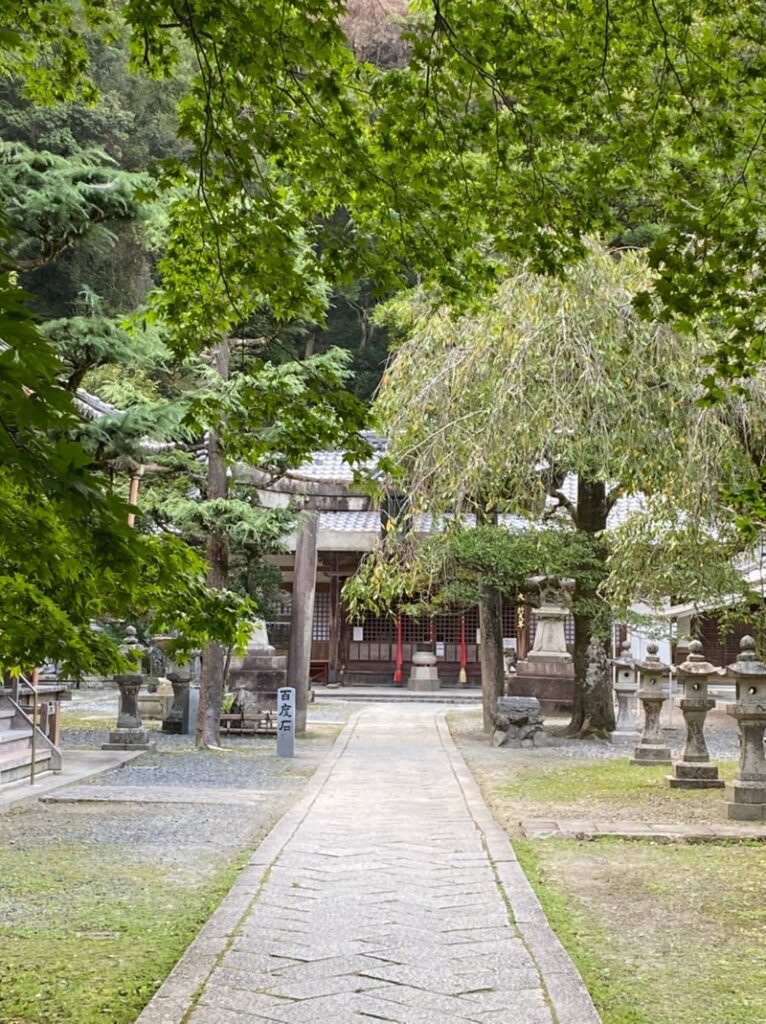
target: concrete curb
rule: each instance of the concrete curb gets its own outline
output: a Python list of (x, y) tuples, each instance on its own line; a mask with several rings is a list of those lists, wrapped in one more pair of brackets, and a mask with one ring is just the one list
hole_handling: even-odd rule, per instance
[(37, 777), (35, 785), (31, 786), (27, 780), (20, 780), (0, 788), (0, 813), (27, 801), (42, 800), (51, 792), (119, 767), (141, 756), (145, 751), (127, 751), (121, 752), (109, 751), (76, 750), (63, 752), (64, 761), (61, 771), (44, 773)]
[(451, 735), (443, 714), (437, 716), (437, 725), (441, 741), (456, 779), (462, 791), (467, 808), (477, 828), (482, 834), (485, 846), (495, 872), (498, 885), (510, 910), (521, 937), (537, 965), (558, 1024), (601, 1024), (601, 1020), (578, 971), (548, 923), (543, 910), (517, 859), (507, 834), (495, 821), (479, 789)]
[(256, 898), (272, 866), (306, 817), (352, 738), (362, 710), (352, 716), (306, 785), (301, 796), (285, 813), (258, 846), (245, 867), (237, 877), (232, 887), (137, 1019), (135, 1024), (183, 1024), (193, 1010), (195, 997), (228, 949), (243, 918)]

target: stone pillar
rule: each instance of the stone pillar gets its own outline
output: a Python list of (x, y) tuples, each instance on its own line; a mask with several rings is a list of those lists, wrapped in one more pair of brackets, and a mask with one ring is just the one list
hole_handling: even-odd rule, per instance
[(173, 703), (169, 712), (162, 724), (161, 728), (163, 732), (171, 734), (181, 734), (183, 730), (183, 716), (186, 696), (191, 684), (191, 673), (176, 669), (169, 672), (167, 677), (171, 683), (173, 694)]
[(661, 662), (657, 655), (658, 649), (656, 643), (649, 643), (646, 661), (636, 662), (636, 667), (640, 674), (640, 681), (637, 693), (645, 712), (644, 732), (634, 750), (634, 754), (629, 763), (638, 765), (659, 764), (671, 765), (671, 751), (664, 741), (660, 727), (660, 715), (663, 703), (668, 698), (669, 666)]
[(719, 779), (717, 766), (711, 764), (704, 736), (704, 725), (706, 716), (716, 703), (708, 697), (709, 676), (722, 674), (704, 658), (702, 644), (697, 640), (691, 642), (687, 659), (678, 668), (678, 676), (684, 687), (684, 697), (680, 704), (687, 730), (685, 747), (680, 761), (674, 763), (672, 775), (668, 776), (670, 788), (696, 789), (707, 788), (723, 788), (724, 782)]
[(319, 513), (312, 510), (306, 514), (299, 526), (295, 553), (290, 642), (288, 654), (288, 685), (296, 689), (296, 734), (305, 733), (306, 728), (316, 580)]
[(622, 644), (619, 657), (612, 660), (614, 671), (614, 681), (613, 688), (617, 698), (618, 710), (615, 729), (612, 735), (612, 740), (635, 740), (638, 734), (631, 706), (632, 701), (637, 691), (637, 675), (636, 664), (631, 654), (630, 642), (626, 641)]
[(740, 653), (736, 662), (728, 669), (736, 679), (737, 701), (727, 707), (727, 712), (737, 720), (740, 733), (740, 760), (733, 784), (726, 786), (726, 806), (728, 818), (734, 820), (757, 821), (766, 820), (766, 758), (764, 748), (764, 733), (766, 729), (766, 664), (757, 658), (754, 638), (747, 636), (740, 641)]

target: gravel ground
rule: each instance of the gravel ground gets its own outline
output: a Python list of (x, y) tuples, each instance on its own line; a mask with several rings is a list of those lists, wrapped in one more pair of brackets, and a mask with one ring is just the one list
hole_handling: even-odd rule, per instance
[[(204, 878), (224, 856), (254, 845), (287, 808), (330, 747), (354, 706), (336, 703), (311, 706), (309, 736), (296, 742), (296, 757), (290, 760), (276, 759), (273, 737), (227, 737), (227, 750), (219, 752), (196, 750), (187, 737), (156, 733), (158, 750), (88, 780), (87, 786), (217, 788), (264, 790), (263, 800), (255, 806), (217, 806), (213, 804), (69, 803), (28, 803), (0, 816), (0, 846), (24, 856), (39, 855), (48, 850), (54, 859), (56, 849), (81, 843), (85, 848), (120, 850), (120, 855), (139, 870), (151, 864), (176, 867)], [(64, 709), (63, 750), (100, 746), (115, 721), (117, 705), (115, 693), (75, 692), (73, 700)], [(0, 922), (13, 910), (0, 896)], [(91, 729), (84, 720), (91, 716), (97, 720)], [(75, 727), (68, 730), (67, 718)]]
[[(99, 749), (108, 739), (108, 732), (116, 725), (117, 709), (117, 691), (73, 691), (72, 701), (63, 704), (62, 729), (62, 747), (64, 751), (68, 749)], [(310, 744), (316, 739), (315, 732), (323, 738), (329, 726), (343, 726), (357, 706), (350, 702), (333, 700), (315, 702), (308, 707), (309, 737), (298, 741), (300, 745)], [(158, 745), (158, 754), (196, 750), (191, 737), (161, 733), (159, 722), (148, 721), (143, 724), (152, 732), (152, 738)], [(223, 742), (226, 749), (240, 753), (271, 754), (274, 744), (273, 736), (242, 737), (224, 736)], [(140, 759), (142, 766), (151, 764), (151, 755)], [(227, 785), (224, 772), (221, 776), (221, 785)], [(215, 785), (208, 778), (202, 785)]]
[[(654, 823), (711, 824), (723, 821), (722, 790), (670, 790), (664, 778), (670, 767), (636, 768), (627, 764), (633, 745), (618, 745), (598, 740), (558, 739), (558, 745), (539, 749), (493, 748), (481, 728), (481, 712), (453, 712), (449, 721), (457, 741), (499, 822), (513, 835), (520, 835), (519, 823), (527, 819), (598, 821), (649, 821)], [(738, 734), (735, 721), (720, 707), (708, 715), (707, 740), (712, 756), (720, 762), (728, 762), (728, 774), (732, 773), (738, 757)], [(680, 753), (686, 736), (681, 728), (664, 731), (674, 756)], [(545, 726), (565, 725), (567, 720), (547, 718)], [(600, 772), (598, 761), (605, 764)]]
[[(556, 745), (535, 750), (504, 747), (499, 749), (500, 755), (506, 758), (540, 758), (585, 759), (624, 758), (632, 753), (634, 742), (572, 739), (556, 737)], [(712, 758), (719, 760), (737, 760), (739, 756), (739, 741), (736, 721), (725, 712), (725, 705), (721, 704), (708, 714), (706, 721), (705, 737)], [(462, 741), (476, 748), (489, 746), (482, 728), (480, 709), (473, 708), (450, 711), (450, 719), (457, 725)], [(672, 726), (663, 726), (663, 734), (675, 758), (682, 751), (685, 741), (685, 729), (680, 709), (675, 706), (669, 721)], [(565, 727), (569, 720), (568, 716), (548, 715), (544, 718), (546, 730), (555, 733), (556, 729)]]

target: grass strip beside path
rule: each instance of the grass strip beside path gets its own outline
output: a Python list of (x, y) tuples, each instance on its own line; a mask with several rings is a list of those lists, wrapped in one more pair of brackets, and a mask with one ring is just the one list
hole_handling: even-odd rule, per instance
[[(526, 819), (716, 823), (725, 821), (721, 791), (671, 791), (665, 779), (669, 768), (631, 766), (626, 758), (603, 758), (568, 752), (494, 749), (481, 734), (477, 717), (450, 715), (452, 732), (498, 822), (506, 829), (552, 925), (582, 975), (605, 1024), (766, 1024), (766, 843), (661, 843), (648, 840), (525, 840), (518, 823)], [(722, 778), (732, 778), (736, 765), (731, 760), (719, 763)]]

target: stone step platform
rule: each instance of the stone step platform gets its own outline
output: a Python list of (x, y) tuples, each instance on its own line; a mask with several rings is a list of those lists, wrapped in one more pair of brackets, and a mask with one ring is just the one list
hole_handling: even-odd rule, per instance
[(480, 704), (482, 699), (481, 691), (477, 688), (464, 690), (454, 689), (444, 689), (436, 691), (409, 691), (403, 688), (393, 687), (337, 687), (316, 686), (312, 688), (316, 698), (359, 702), (390, 703), (419, 703), (469, 705)]
[[(29, 777), (31, 764), (31, 751), (28, 746), (21, 750), (12, 750), (4, 754), (0, 750), (0, 786)], [(50, 770), (51, 754), (49, 749), (37, 749), (35, 758), (36, 774)]]
[(102, 803), (183, 804), (202, 804), (234, 806), (253, 806), (274, 797), (274, 790), (206, 788), (143, 785), (139, 786), (76, 786), (72, 785), (40, 798), (43, 803), (81, 803), (85, 802)]

